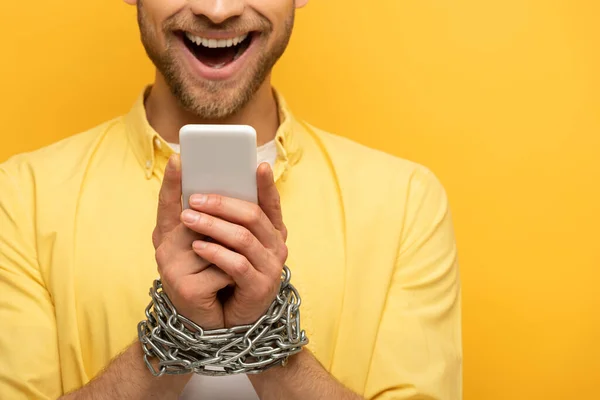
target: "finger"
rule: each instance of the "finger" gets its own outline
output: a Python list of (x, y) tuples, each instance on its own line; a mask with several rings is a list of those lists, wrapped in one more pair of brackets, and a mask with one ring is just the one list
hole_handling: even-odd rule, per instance
[(157, 229), (159, 234), (163, 235), (169, 232), (173, 229), (180, 223), (181, 203), (181, 166), (179, 156), (175, 154), (168, 161), (160, 191), (159, 196), (157, 216)]
[[(230, 285), (235, 284), (233, 278), (212, 264), (200, 272), (191, 276), (188, 276), (184, 279), (180, 279), (172, 281), (161, 277), (163, 286), (168, 289), (169, 294), (174, 293), (185, 298), (188, 298), (195, 295), (210, 299), (220, 290)], [(189, 301), (191, 305), (195, 301)], [(199, 258), (195, 253), (194, 257)]]
[(214, 266), (210, 266), (202, 272), (171, 283), (163, 282), (164, 289), (169, 296), (180, 313), (187, 318), (197, 322), (202, 321), (201, 328), (208, 329), (216, 329), (222, 327), (222, 308), (219, 302), (216, 300), (218, 291), (226, 287), (234, 284), (234, 280), (218, 268)]
[(264, 271), (269, 255), (268, 251), (250, 231), (241, 225), (237, 225), (213, 216), (188, 209), (182, 213), (182, 221), (189, 229), (202, 235), (206, 236), (244, 256), (253, 265), (259, 270)]
[(281, 234), (285, 242), (287, 238), (287, 230), (283, 221), (280, 198), (279, 192), (276, 187), (272, 170), (268, 163), (261, 163), (257, 170), (257, 175), (258, 197), (259, 205), (273, 225)]
[(196, 274), (207, 268), (210, 264), (196, 255), (192, 248), (192, 244), (194, 240), (203, 238), (195, 232), (189, 229), (183, 224), (178, 224), (168, 235), (156, 248), (155, 255), (159, 273), (164, 280), (166, 275), (170, 281), (179, 279), (181, 277)]
[(272, 249), (276, 248), (279, 239), (275, 228), (261, 208), (256, 204), (233, 198), (226, 197), (214, 194), (208, 195), (195, 194), (190, 197), (190, 207), (205, 214), (209, 214), (237, 225), (241, 225), (247, 229), (257, 238), (260, 243), (267, 248)]
[(259, 275), (256, 269), (252, 265), (248, 259), (242, 255), (226, 248), (216, 243), (201, 241), (199, 240), (194, 242), (193, 247), (194, 251), (201, 257), (216, 266), (233, 279), (236, 285), (243, 289), (250, 288), (258, 282)]
[(174, 282), (202, 272), (210, 266), (210, 262), (198, 256), (194, 251), (191, 246), (188, 249), (172, 255), (162, 249), (166, 247), (161, 246), (157, 249), (156, 254), (157, 265), (159, 274), (164, 281)]
[(210, 265), (209, 267), (193, 277), (188, 278), (195, 287), (195, 290), (201, 293), (207, 294), (211, 297), (215, 296), (219, 290), (223, 289), (228, 286), (235, 284), (234, 279), (215, 265)]

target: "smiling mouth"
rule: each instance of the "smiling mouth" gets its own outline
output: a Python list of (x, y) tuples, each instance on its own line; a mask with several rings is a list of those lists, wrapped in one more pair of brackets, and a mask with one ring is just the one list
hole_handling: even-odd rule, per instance
[(190, 52), (203, 64), (211, 68), (220, 69), (233, 62), (243, 55), (250, 45), (253, 36), (252, 32), (247, 33), (236, 37), (217, 39), (205, 38), (186, 32), (182, 33), (183, 41)]

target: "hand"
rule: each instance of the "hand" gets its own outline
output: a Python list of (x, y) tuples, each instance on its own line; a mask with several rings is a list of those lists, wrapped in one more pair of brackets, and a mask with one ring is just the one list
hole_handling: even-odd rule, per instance
[[(287, 256), (286, 238), (287, 232), (282, 218), (279, 195), (275, 186), (271, 169), (268, 164), (261, 164), (257, 171), (257, 177), (259, 205), (215, 195), (193, 195), (190, 200), (191, 210), (181, 211), (180, 161), (178, 156), (173, 156), (167, 167), (159, 198), (159, 207), (156, 226), (153, 237), (159, 271), (165, 291), (179, 312), (205, 329), (213, 329), (253, 323), (263, 315), (275, 297), (279, 289), (282, 268)], [(233, 286), (232, 295), (223, 301), (219, 299), (218, 292), (228, 286)], [(211, 237), (216, 242), (205, 242), (204, 237)]]

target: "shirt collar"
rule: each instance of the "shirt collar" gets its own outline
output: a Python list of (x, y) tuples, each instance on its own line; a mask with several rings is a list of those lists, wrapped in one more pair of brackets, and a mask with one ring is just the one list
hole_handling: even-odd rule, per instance
[[(151, 87), (147, 87), (138, 97), (128, 114), (124, 117), (128, 139), (136, 158), (144, 169), (146, 178), (150, 179), (155, 172), (164, 168), (166, 161), (174, 152), (165, 140), (152, 128), (147, 119), (144, 103), (146, 97)], [(281, 178), (285, 179), (289, 169), (299, 161), (302, 153), (294, 131), (301, 126), (291, 112), (284, 98), (275, 89), (274, 92), (278, 105), (280, 120), (280, 125), (276, 133), (275, 140), (277, 148), (277, 158), (274, 168), (275, 181)]]

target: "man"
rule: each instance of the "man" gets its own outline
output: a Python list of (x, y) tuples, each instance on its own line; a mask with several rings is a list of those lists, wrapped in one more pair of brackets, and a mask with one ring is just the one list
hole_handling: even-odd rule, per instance
[[(0, 166), (0, 399), (140, 399), (155, 398), (326, 399), (461, 399), (460, 289), (453, 230), (444, 189), (426, 168), (325, 133), (295, 118), (270, 83), (270, 71), (285, 49), (292, 31), (295, 8), (305, 5), (305, 0), (125, 0), (137, 8), (142, 41), (157, 70), (156, 79), (125, 116), (32, 153), (15, 156)], [(311, 343), (283, 364), (254, 375), (233, 375), (219, 378), (189, 374), (154, 377), (146, 364), (136, 328), (149, 301), (148, 290), (159, 271), (165, 292), (178, 312), (206, 330), (251, 324), (263, 315), (279, 291), (284, 262), (293, 271), (292, 282), (301, 296), (302, 325)], [(180, 162), (176, 154), (179, 128), (188, 123), (248, 124), (256, 128), (261, 162), (257, 172), (259, 206), (215, 195), (191, 197), (191, 210), (181, 211)], [(219, 295), (225, 287), (234, 287), (228, 297)], [(151, 368), (159, 367), (157, 359), (150, 359)]]

